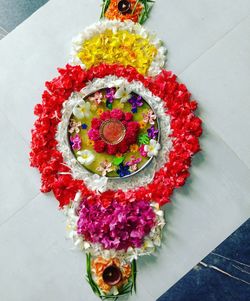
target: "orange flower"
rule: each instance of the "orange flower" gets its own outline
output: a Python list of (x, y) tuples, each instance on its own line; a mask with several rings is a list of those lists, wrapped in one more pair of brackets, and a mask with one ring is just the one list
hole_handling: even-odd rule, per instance
[(131, 266), (128, 264), (127, 264), (123, 266), (123, 277), (127, 279), (130, 277), (131, 273)]
[(120, 260), (116, 258), (105, 259), (101, 257), (97, 257), (96, 259), (92, 260), (92, 272), (95, 274), (96, 278), (96, 282), (100, 288), (104, 293), (109, 293), (112, 287), (112, 286), (106, 283), (103, 279), (103, 273), (106, 268), (110, 266), (115, 266), (119, 268), (121, 270), (122, 274), (122, 280), (115, 286), (118, 288), (122, 287), (125, 283), (126, 284), (131, 275), (131, 268), (130, 264), (122, 264)]
[(122, 21), (130, 19), (131, 20), (134, 22), (138, 22), (140, 14), (141, 14), (143, 7), (141, 3), (138, 3), (135, 9), (136, 10), (134, 10), (135, 3), (136, 5), (137, 0), (127, 0), (129, 1), (131, 6), (130, 10), (126, 13), (121, 13), (118, 8), (118, 3), (121, 1), (119, 0), (111, 0), (110, 3), (110, 4), (105, 14), (105, 17), (112, 20), (116, 19)]
[(104, 282), (103, 278), (101, 277), (100, 276), (97, 280), (97, 283), (98, 285), (104, 293), (109, 293), (109, 291), (110, 291), (112, 287)]
[(97, 276), (102, 276), (102, 274), (106, 267), (109, 265), (110, 261), (111, 260), (107, 260), (101, 257), (96, 258), (93, 262), (92, 260), (92, 268)]
[(145, 129), (147, 125), (144, 121), (140, 121), (139, 123), (140, 129)]
[(130, 146), (130, 150), (132, 153), (136, 153), (138, 151), (139, 147), (137, 144), (134, 144)]

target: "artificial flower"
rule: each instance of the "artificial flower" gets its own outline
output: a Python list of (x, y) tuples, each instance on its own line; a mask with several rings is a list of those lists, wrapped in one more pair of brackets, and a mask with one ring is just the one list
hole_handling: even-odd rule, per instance
[(153, 124), (147, 131), (148, 133), (148, 137), (152, 139), (156, 139), (158, 136), (159, 130), (156, 128), (155, 127)]
[(144, 121), (140, 121), (139, 123), (140, 127), (140, 129), (145, 129), (147, 125)]
[(155, 123), (156, 117), (155, 113), (151, 110), (149, 110), (145, 113), (143, 113), (143, 120), (146, 124), (148, 123), (152, 125), (156, 124)]
[(106, 160), (105, 160), (101, 162), (97, 168), (97, 171), (101, 172), (101, 173), (104, 178), (107, 174), (108, 173), (112, 172), (115, 169), (111, 162), (110, 162)]
[(73, 108), (73, 114), (76, 118), (80, 119), (87, 118), (90, 116), (90, 103), (88, 102), (84, 102), (86, 101), (82, 100), (81, 104), (80, 104), (77, 106)]
[(136, 153), (138, 151), (139, 147), (137, 144), (133, 144), (130, 146), (130, 150), (132, 153)]
[(123, 85), (116, 91), (115, 96), (116, 99), (120, 99), (120, 102), (123, 103), (127, 102), (131, 97), (130, 91), (131, 92), (125, 85)]
[(80, 132), (81, 122), (77, 122), (73, 119), (70, 120), (69, 129), (69, 133), (72, 134), (75, 132), (77, 134)]
[(93, 96), (90, 96), (89, 99), (92, 103), (93, 102), (98, 105), (102, 102), (103, 98), (103, 94), (101, 92), (97, 91), (96, 91)]
[(97, 111), (97, 115), (99, 115), (99, 116), (105, 111), (101, 108), (98, 108)]
[(138, 109), (138, 107), (144, 106), (143, 105), (143, 101), (141, 96), (137, 95), (133, 95), (128, 101), (132, 106), (131, 110), (133, 114), (134, 113), (137, 113)]
[(141, 154), (143, 157), (147, 157), (147, 153), (145, 149), (145, 146), (147, 146), (142, 144), (139, 148), (140, 155)]
[(117, 171), (118, 174), (121, 178), (127, 176), (131, 174), (131, 172), (129, 170), (129, 166), (125, 165), (123, 165), (122, 162), (119, 166), (119, 169)]
[(131, 161), (129, 161), (125, 164), (130, 167), (129, 168), (130, 172), (134, 172), (138, 170), (138, 165), (142, 160), (142, 158), (135, 158), (133, 155), (130, 160)]
[(147, 156), (150, 157), (157, 156), (159, 151), (161, 147), (159, 143), (156, 140), (152, 139), (151, 138), (149, 145), (145, 145), (144, 150), (147, 152)]
[(89, 146), (93, 147), (94, 145), (94, 141), (89, 139), (86, 141), (87, 146)]
[(116, 89), (114, 88), (107, 88), (106, 91), (106, 97), (109, 103), (113, 103), (113, 102), (115, 98)]
[(73, 137), (71, 135), (70, 139), (71, 145), (73, 150), (80, 150), (81, 148), (82, 143), (81, 138), (78, 134)]
[(81, 150), (83, 151), (78, 151), (77, 154), (77, 160), (82, 164), (87, 166), (93, 163), (95, 159), (95, 157), (93, 153), (91, 151), (87, 150)]
[(84, 130), (88, 128), (87, 124), (83, 123), (81, 126), (82, 129)]

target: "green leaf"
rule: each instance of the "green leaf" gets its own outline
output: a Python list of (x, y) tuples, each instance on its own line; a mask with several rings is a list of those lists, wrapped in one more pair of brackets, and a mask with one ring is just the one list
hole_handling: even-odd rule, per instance
[(112, 163), (117, 166), (119, 166), (122, 162), (123, 164), (124, 159), (126, 158), (124, 157), (116, 157), (118, 158), (114, 158)]
[(149, 144), (150, 140), (150, 139), (147, 134), (140, 134), (138, 140), (140, 144), (145, 144), (143, 145), (148, 144)]

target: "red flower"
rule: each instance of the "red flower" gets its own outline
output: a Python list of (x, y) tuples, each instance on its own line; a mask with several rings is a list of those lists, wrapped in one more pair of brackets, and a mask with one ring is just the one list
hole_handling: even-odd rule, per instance
[[(38, 117), (32, 130), (30, 161), (31, 166), (38, 168), (41, 174), (42, 182), (41, 190), (46, 193), (52, 189), (62, 208), (74, 199), (76, 193), (80, 191), (82, 195), (90, 203), (102, 202), (106, 207), (114, 199), (118, 202), (125, 203), (140, 200), (155, 201), (162, 205), (170, 201), (170, 197), (175, 188), (182, 187), (189, 175), (189, 170), (192, 156), (200, 150), (199, 137), (202, 132), (201, 120), (193, 114), (197, 107), (197, 102), (190, 100), (190, 94), (185, 85), (179, 84), (172, 72), (164, 70), (155, 78), (145, 78), (133, 68), (128, 66), (101, 64), (85, 71), (79, 66), (72, 66), (68, 65), (63, 69), (59, 69), (59, 76), (46, 84), (47, 89), (42, 96), (42, 103), (35, 106), (34, 112)], [(73, 92), (80, 91), (87, 83), (95, 78), (102, 78), (109, 75), (123, 77), (129, 81), (136, 80), (140, 82), (154, 94), (163, 100), (166, 112), (171, 118), (171, 124), (173, 143), (168, 162), (156, 173), (152, 182), (144, 187), (138, 187), (137, 189), (124, 192), (120, 190), (106, 192), (98, 194), (88, 189), (83, 181), (73, 179), (70, 174), (64, 175), (60, 173), (71, 171), (64, 164), (61, 153), (57, 149), (57, 142), (55, 138), (58, 124), (61, 118), (61, 112), (63, 104)], [(116, 146), (107, 147), (108, 152), (113, 153), (117, 147), (119, 152), (124, 153), (128, 150), (129, 144), (136, 142), (138, 123), (132, 121), (134, 116), (129, 113), (121, 114), (120, 110), (105, 111), (99, 118), (92, 119), (92, 129), (99, 131), (102, 121), (112, 118), (120, 119), (126, 127), (126, 135), (124, 140)], [(98, 152), (103, 152), (107, 149), (104, 141), (99, 140), (94, 143), (94, 149)]]
[(120, 121), (124, 119), (124, 114), (121, 110), (117, 109), (113, 109), (110, 113), (110, 117), (116, 119), (120, 120)]
[(106, 143), (104, 141), (100, 140), (96, 141), (95, 140), (94, 147), (94, 148), (97, 153), (101, 153), (105, 151), (106, 147)]

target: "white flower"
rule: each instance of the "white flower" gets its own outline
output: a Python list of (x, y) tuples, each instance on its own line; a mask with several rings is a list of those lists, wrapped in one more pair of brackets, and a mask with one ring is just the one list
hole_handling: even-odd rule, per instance
[(91, 188), (90, 189), (100, 192), (104, 192), (106, 189), (108, 179), (107, 177), (103, 177), (96, 174), (92, 175), (94, 176), (88, 178), (85, 180), (87, 185)]
[(152, 139), (150, 140), (150, 144), (145, 146), (144, 149), (146, 153), (147, 151), (147, 156), (150, 157), (157, 156), (159, 151), (161, 148), (160, 144), (156, 141), (156, 140)]
[(84, 151), (78, 151), (77, 154), (77, 159), (81, 164), (85, 165), (89, 165), (94, 162), (95, 158), (95, 157), (91, 151), (87, 150), (82, 150)]
[(116, 99), (120, 99), (121, 102), (124, 103), (130, 99), (131, 97), (130, 91), (124, 86), (126, 85), (123, 85), (116, 91), (115, 96)]
[(74, 107), (73, 112), (74, 116), (79, 119), (86, 118), (84, 117), (88, 118), (90, 115), (90, 108), (91, 106), (89, 102), (85, 102), (84, 99), (78, 106)]

